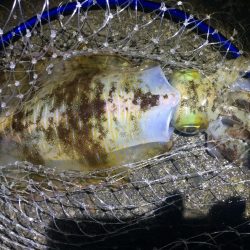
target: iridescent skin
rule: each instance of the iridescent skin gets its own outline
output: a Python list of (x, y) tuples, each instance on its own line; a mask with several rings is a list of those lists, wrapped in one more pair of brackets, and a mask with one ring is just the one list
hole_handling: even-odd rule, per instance
[[(172, 88), (168, 83), (159, 66), (145, 64), (139, 67), (120, 56), (77, 56), (65, 61), (60, 58), (54, 62), (53, 74), (48, 76), (45, 72), (43, 63), (36, 65), (41, 85), (39, 89), (25, 101), (24, 105), (20, 111), (8, 117), (1, 117), (1, 134), (0, 163), (4, 164), (18, 160), (26, 160), (30, 162), (60, 169), (87, 171), (126, 164), (145, 159), (171, 150), (171, 134), (173, 130), (169, 125), (172, 118), (172, 124), (180, 133), (192, 135), (204, 131), (208, 133), (210, 139), (221, 142), (224, 136), (231, 136), (226, 145), (220, 143), (219, 149), (227, 158), (229, 146), (236, 152), (230, 160), (238, 159), (249, 148), (249, 111), (236, 108), (230, 117), (238, 116), (238, 120), (234, 119), (233, 125), (225, 127), (220, 121), (220, 116), (225, 116), (225, 112), (237, 104), (239, 100), (249, 101), (249, 92), (243, 91), (231, 91), (228, 87), (237, 80), (239, 69), (228, 72), (219, 71), (209, 76), (205, 76), (197, 69), (187, 69), (174, 72), (171, 78)], [(239, 138), (236, 142), (230, 138)], [(21, 88), (28, 88), (24, 84)], [(224, 129), (217, 129), (218, 125)]]
[(144, 65), (140, 67), (132, 64), (122, 57), (114, 56), (77, 56), (67, 60), (58, 59), (54, 61), (53, 74), (49, 75), (43, 70), (43, 65), (37, 65), (36, 69), (42, 86), (26, 102), (21, 110), (8, 117), (2, 118), (1, 147), (0, 163), (4, 164), (18, 160), (24, 160), (37, 164), (64, 169), (85, 171), (121, 165), (145, 159), (167, 151), (171, 148), (170, 136), (173, 130), (168, 127), (180, 98), (179, 94), (167, 81), (159, 66)]

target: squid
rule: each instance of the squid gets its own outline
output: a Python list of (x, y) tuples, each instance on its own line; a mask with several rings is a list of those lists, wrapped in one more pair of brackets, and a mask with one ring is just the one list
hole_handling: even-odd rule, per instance
[[(238, 68), (224, 72), (220, 69), (216, 72), (206, 77), (199, 69), (180, 69), (174, 72), (167, 78), (159, 64), (149, 61), (137, 65), (126, 58), (114, 55), (96, 55), (88, 56), (78, 55), (64, 60), (60, 58), (54, 59), (52, 74), (48, 75), (43, 63), (37, 64), (36, 69), (39, 81), (38, 88), (22, 103), (22, 107), (0, 118), (0, 165), (15, 161), (26, 161), (48, 167), (54, 167), (59, 170), (69, 170), (88, 171), (133, 163), (171, 150), (173, 143), (173, 134), (175, 130), (185, 136), (195, 135), (202, 132), (207, 133), (210, 152), (217, 157), (225, 157), (232, 161), (239, 160), (247, 165), (249, 150), (249, 105), (250, 95), (249, 80), (240, 78)], [(245, 63), (239, 60), (241, 70)], [(24, 84), (20, 88), (26, 89), (28, 83)]]

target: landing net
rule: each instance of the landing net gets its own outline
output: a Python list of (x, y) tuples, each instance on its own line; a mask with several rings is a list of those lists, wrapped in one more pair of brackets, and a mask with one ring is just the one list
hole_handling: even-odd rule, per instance
[[(213, 157), (208, 153), (206, 132), (189, 138), (176, 133), (174, 137), (174, 145), (171, 151), (136, 163), (85, 173), (74, 171), (58, 171), (28, 162), (14, 161), (0, 167), (0, 240), (2, 249), (159, 249), (225, 249), (229, 246), (239, 247), (246, 246), (250, 236), (249, 220), (250, 208), (249, 198), (250, 192), (249, 164), (241, 164), (240, 159), (232, 162), (225, 159)], [(195, 68), (200, 70), (206, 75), (228, 66), (228, 57), (244, 53), (235, 31), (222, 30), (223, 35), (230, 38), (240, 50), (231, 52), (232, 48), (211, 38), (211, 33), (201, 33), (197, 23), (190, 25), (191, 16), (180, 22), (170, 14), (175, 9), (194, 14), (200, 21), (213, 26), (217, 24), (212, 15), (197, 15), (189, 4), (175, 1), (162, 2), (159, 9), (153, 10), (145, 7), (142, 2), (136, 1), (137, 5), (131, 6), (129, 1), (110, 6), (108, 0), (104, 6), (97, 1), (82, 9), (83, 1), (76, 2), (74, 10), (70, 13), (61, 13), (52, 21), (48, 15), (46, 23), (40, 16), (51, 9), (72, 4), (72, 1), (43, 0), (37, 1), (15, 0), (0, 4), (0, 37), (12, 30), (13, 39), (3, 41), (0, 60), (1, 80), (0, 87), (1, 121), (7, 120), (13, 112), (19, 112), (31, 94), (36, 93), (41, 85), (40, 76), (36, 69), (36, 65), (42, 62), (48, 78), (53, 72), (53, 62), (59, 58), (65, 60), (76, 55), (111, 54), (123, 56), (137, 63), (147, 60), (157, 61), (167, 76), (175, 69)], [(24, 32), (15, 33), (12, 29), (23, 23), (27, 25)], [(34, 26), (29, 26), (26, 21), (35, 16), (37, 21)]]

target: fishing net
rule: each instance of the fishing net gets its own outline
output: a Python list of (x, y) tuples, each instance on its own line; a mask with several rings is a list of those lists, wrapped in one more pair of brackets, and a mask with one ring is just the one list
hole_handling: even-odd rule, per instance
[[(71, 171), (62, 171), (29, 162), (18, 161), (14, 159), (0, 168), (1, 187), (0, 192), (0, 240), (2, 249), (230, 249), (241, 249), (248, 244), (250, 235), (249, 220), (250, 207), (249, 198), (249, 151), (244, 152), (246, 162), (242, 163), (239, 156), (236, 160), (227, 161), (231, 157), (217, 158), (208, 153), (208, 140), (206, 132), (191, 137), (176, 133), (173, 136), (173, 148), (169, 152), (131, 164), (87, 172)], [(193, 22), (192, 15), (179, 22), (170, 12), (176, 9), (194, 14), (199, 20), (219, 29), (223, 26), (210, 15), (198, 15), (189, 4), (175, 1), (161, 2), (158, 9), (151, 10), (138, 0), (132, 8), (129, 1), (119, 1), (111, 6), (108, 0), (104, 6), (95, 1), (82, 9), (84, 2), (60, 1), (55, 0), (25, 1), (18, 0), (0, 4), (0, 33), (1, 37), (9, 31), (14, 38), (1, 43), (0, 75), (1, 83), (0, 93), (1, 103), (1, 123), (4, 124), (13, 113), (18, 113), (40, 87), (44, 76), (51, 77), (57, 59), (66, 60), (77, 55), (109, 54), (123, 56), (136, 63), (148, 60), (158, 62), (167, 77), (176, 69), (194, 68), (201, 70), (206, 75), (222, 70), (232, 69), (235, 61), (227, 58), (244, 53), (236, 31), (223, 29), (225, 37), (229, 37), (240, 50), (232, 53), (230, 48), (211, 38), (210, 33), (202, 33), (198, 28), (198, 24), (190, 25), (189, 21)], [(46, 22), (41, 14), (54, 8), (66, 7), (75, 2), (75, 8), (71, 13), (61, 12), (57, 18), (46, 17)], [(26, 24), (24, 33), (12, 29), (36, 16), (35, 25)], [(8, 153), (2, 150), (1, 160)], [(36, 65), (43, 65), (42, 70)], [(214, 35), (219, 32), (215, 28)]]

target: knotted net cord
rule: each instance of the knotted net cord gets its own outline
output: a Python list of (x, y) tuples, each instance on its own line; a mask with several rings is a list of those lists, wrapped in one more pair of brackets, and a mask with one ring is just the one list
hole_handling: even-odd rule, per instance
[[(166, 232), (172, 231), (167, 227), (179, 227), (189, 228), (193, 223), (210, 224), (201, 229), (187, 235), (179, 228), (180, 236), (169, 236), (168, 240), (162, 242), (151, 240), (158, 249), (193, 249), (200, 246), (214, 248), (228, 244), (223, 239), (229, 235), (232, 245), (249, 239), (249, 169), (242, 165), (213, 157), (207, 153), (206, 134), (190, 137), (184, 137), (175, 133), (174, 138), (174, 147), (170, 152), (136, 163), (88, 173), (82, 173), (71, 171), (59, 172), (45, 166), (34, 165), (28, 162), (11, 162), (0, 169), (1, 186), (0, 207), (0, 238), (3, 249), (87, 249), (117, 247), (127, 249), (134, 243), (135, 237), (143, 238), (141, 234), (148, 234), (144, 231), (162, 233), (159, 228), (163, 227)], [(38, 25), (9, 46), (4, 46), (1, 52), (1, 118), (6, 119), (12, 112), (18, 112), (32, 93), (38, 90), (40, 85), (39, 76), (35, 66), (40, 62), (44, 62), (44, 70), (48, 75), (53, 74), (53, 63), (56, 58), (66, 59), (78, 54), (87, 55), (104, 53), (125, 56), (136, 62), (150, 59), (159, 63), (167, 76), (174, 70), (189, 67), (199, 69), (208, 75), (226, 63), (226, 53), (222, 54), (206, 36), (198, 34), (194, 28), (187, 28), (185, 23), (175, 23), (155, 11), (148, 13), (131, 9), (127, 4), (111, 9), (108, 5), (104, 8), (82, 10), (78, 8), (68, 16), (61, 15), (58, 20), (49, 21), (47, 25)], [(54, 7), (70, 3), (70, 1), (19, 1), (1, 9), (0, 30), (2, 34), (30, 18)], [(188, 4), (174, 1), (167, 4), (172, 7), (193, 13)], [(227, 215), (220, 220), (220, 214), (231, 213), (235, 207), (239, 207), (234, 220), (229, 220)], [(198, 17), (207, 23), (211, 21), (211, 16)], [(125, 232), (131, 242), (121, 239)], [(19, 91), (22, 85), (28, 86), (23, 91)], [(138, 236), (130, 236), (136, 231)]]

